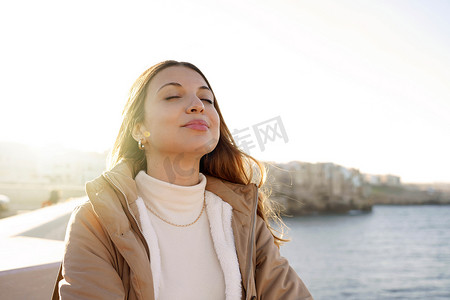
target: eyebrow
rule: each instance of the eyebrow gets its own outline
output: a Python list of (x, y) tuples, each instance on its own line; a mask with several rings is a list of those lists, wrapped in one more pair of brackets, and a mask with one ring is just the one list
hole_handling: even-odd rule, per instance
[(202, 86), (198, 88), (201, 89), (205, 89), (210, 91), (212, 90), (208, 87), (206, 86)]
[[(163, 85), (159, 88), (157, 92), (158, 92), (165, 87), (171, 85), (179, 87), (183, 87), (182, 86), (180, 83), (174, 82), (170, 82), (168, 83), (167, 83)], [(201, 89), (205, 89), (211, 91), (209, 87), (205, 86), (201, 86), (201, 87), (198, 88)]]

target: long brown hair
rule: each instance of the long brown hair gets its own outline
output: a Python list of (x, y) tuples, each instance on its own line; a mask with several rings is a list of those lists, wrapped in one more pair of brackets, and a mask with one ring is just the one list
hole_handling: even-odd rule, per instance
[[(282, 238), (285, 225), (274, 210), (266, 189), (262, 188), (266, 178), (266, 170), (263, 164), (251, 156), (245, 153), (238, 148), (221, 114), (216, 97), (208, 81), (202, 72), (191, 63), (169, 60), (154, 65), (141, 74), (134, 83), (129, 94), (128, 100), (122, 113), (123, 121), (111, 152), (109, 167), (112, 168), (122, 160), (128, 161), (133, 168), (134, 174), (141, 170), (146, 170), (147, 166), (145, 152), (140, 150), (136, 141), (131, 134), (135, 125), (144, 121), (144, 105), (149, 83), (156, 74), (165, 69), (172, 66), (181, 66), (189, 68), (201, 75), (214, 95), (214, 106), (219, 116), (220, 122), (220, 134), (218, 143), (214, 150), (201, 158), (200, 169), (201, 173), (223, 179), (231, 182), (245, 185), (254, 182), (259, 188), (257, 213), (265, 222), (274, 237), (275, 245), (280, 245), (288, 240)], [(281, 230), (276, 230), (270, 225), (271, 221), (276, 223)], [(274, 233), (279, 232), (281, 237)]]

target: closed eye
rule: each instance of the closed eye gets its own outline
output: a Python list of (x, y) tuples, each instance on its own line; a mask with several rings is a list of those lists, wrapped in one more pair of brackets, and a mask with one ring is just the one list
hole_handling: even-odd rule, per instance
[(213, 101), (209, 99), (205, 98), (200, 100), (205, 101), (211, 104), (213, 104)]
[(170, 97), (166, 97), (165, 100), (168, 100), (176, 98), (182, 98), (179, 96), (168, 96)]
[[(170, 97), (166, 97), (165, 100), (169, 100), (179, 98), (181, 98), (181, 96), (168, 96)], [(209, 104), (213, 104), (213, 100), (211, 100), (207, 98), (204, 98), (200, 99), (200, 100), (208, 102)]]

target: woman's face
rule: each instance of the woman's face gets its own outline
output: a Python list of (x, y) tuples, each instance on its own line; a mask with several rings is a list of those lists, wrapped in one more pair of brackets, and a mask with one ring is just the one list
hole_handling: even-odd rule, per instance
[(148, 87), (144, 106), (145, 110), (144, 121), (140, 129), (145, 137), (145, 131), (150, 132), (150, 136), (146, 138), (145, 149), (148, 156), (160, 155), (189, 154), (200, 158), (205, 154), (211, 152), (217, 144), (219, 137), (219, 117), (213, 104), (215, 100), (211, 91), (202, 76), (192, 69), (181, 66), (172, 66), (161, 71), (153, 77)]

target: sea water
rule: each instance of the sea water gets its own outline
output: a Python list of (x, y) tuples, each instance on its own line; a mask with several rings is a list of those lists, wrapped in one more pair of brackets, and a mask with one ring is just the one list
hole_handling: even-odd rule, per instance
[(450, 206), (429, 205), (421, 206), (400, 206), (376, 205), (371, 213), (354, 213), (343, 215), (331, 215), (283, 218), (290, 229), (289, 234), (292, 241), (281, 247), (281, 252), (301, 277), (316, 300), (331, 299), (450, 299)]

